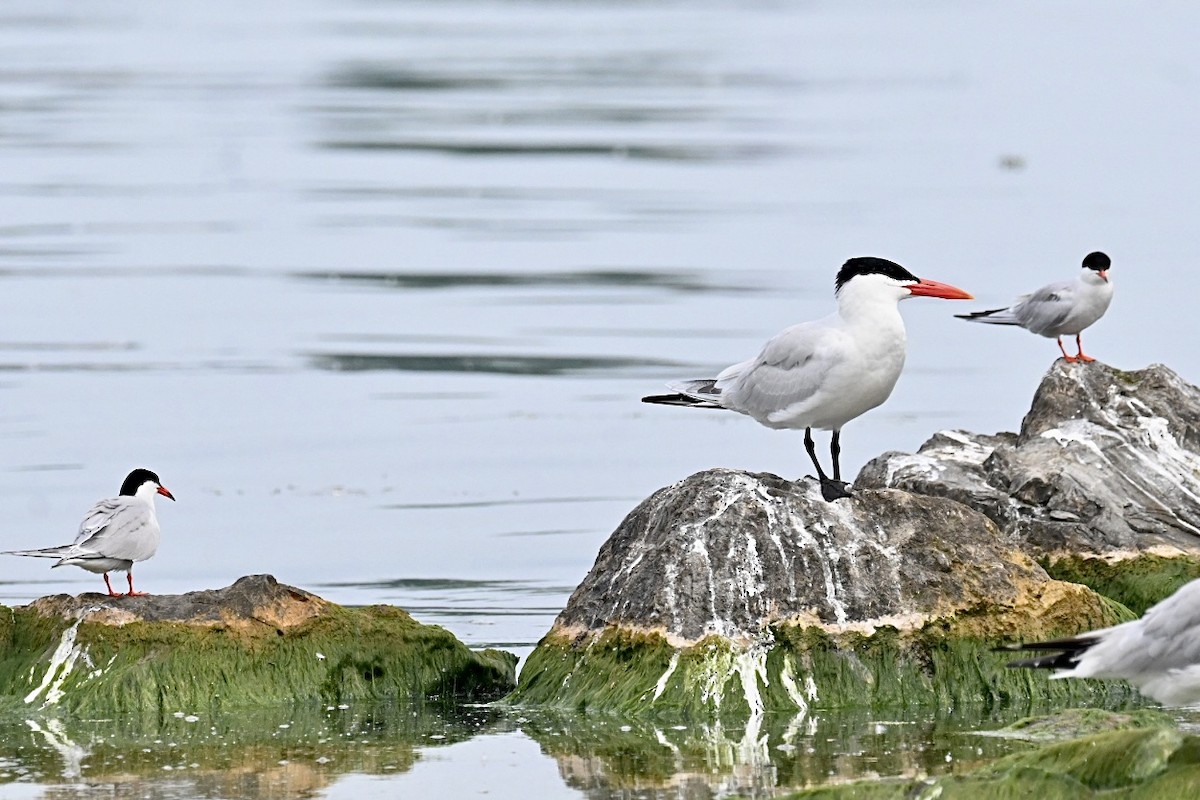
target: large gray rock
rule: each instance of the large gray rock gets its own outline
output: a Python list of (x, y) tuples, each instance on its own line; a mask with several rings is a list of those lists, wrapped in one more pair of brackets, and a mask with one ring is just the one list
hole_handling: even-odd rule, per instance
[(884, 624), (907, 629), (979, 604), (1016, 606), (1025, 603), (1049, 581), (1041, 567), (1006, 541), (987, 517), (956, 502), (893, 490), (859, 492), (850, 500), (826, 503), (811, 478), (794, 483), (773, 475), (713, 469), (660, 490), (636, 507), (602, 547), (594, 566), (556, 620), (555, 629), (575, 635), (600, 631), (613, 624), (663, 631), (676, 646), (688, 646), (712, 634), (744, 644), (761, 639), (769, 626), (779, 622), (819, 625), (830, 630), (871, 630)]
[(1200, 390), (1159, 364), (1137, 372), (1123, 372), (1097, 362), (1070, 364), (1059, 360), (1046, 374), (1018, 434), (1004, 433), (991, 436), (958, 431), (938, 432), (914, 454), (887, 452), (866, 465), (853, 484), (857, 488), (893, 488), (957, 500), (983, 512), (1026, 551), (1037, 556), (1126, 556), (1144, 552), (1200, 554)]
[(1014, 676), (988, 645), (1019, 637), (1050, 636), (1114, 622), (1114, 610), (1086, 586), (1052, 580), (1040, 566), (1006, 539), (985, 515), (950, 500), (893, 490), (859, 491), (852, 498), (825, 503), (815, 480), (788, 481), (776, 476), (718, 469), (700, 473), (654, 493), (629, 514), (601, 549), (594, 566), (524, 666), (512, 702), (639, 713), (665, 711), (694, 715), (757, 715), (771, 710), (805, 714), (810, 707), (970, 702), (1031, 692), (1026, 675)]

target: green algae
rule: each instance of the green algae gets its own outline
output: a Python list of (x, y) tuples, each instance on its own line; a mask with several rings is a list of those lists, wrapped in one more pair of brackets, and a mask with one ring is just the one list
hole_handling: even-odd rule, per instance
[(1192, 556), (1179, 556), (1171, 557), (1145, 553), (1131, 558), (1114, 561), (1093, 557), (1065, 556), (1044, 560), (1042, 566), (1052, 578), (1085, 585), (1099, 594), (1124, 605), (1136, 616), (1140, 616), (1151, 606), (1171, 595), (1186, 583), (1200, 577), (1200, 558)]
[[(1073, 798), (1109, 798), (1114, 799), (1200, 797), (1200, 737), (1185, 735), (1164, 720), (1135, 716), (1126, 720), (1112, 719), (1103, 724), (1120, 726), (1128, 723), (1134, 727), (1103, 732), (1046, 745), (1021, 753), (1011, 754), (970, 771), (918, 781), (906, 780), (886, 780), (823, 786), (789, 795), (792, 800), (822, 798), (826, 800), (848, 800), (852, 798), (920, 798), (997, 800), (1028, 797), (1050, 800)], [(1045, 723), (1052, 728), (1061, 724), (1052, 720)]]
[(982, 735), (1036, 742), (1046, 742), (1079, 737), (1119, 729), (1172, 726), (1175, 722), (1171, 716), (1159, 710), (1144, 708), (1119, 713), (1093, 708), (1074, 708), (1049, 716), (1024, 717), (1001, 729), (981, 732)]
[[(922, 706), (949, 708), (981, 705), (985, 707), (1123, 703), (1136, 695), (1122, 682), (1082, 681), (1052, 681), (1046, 672), (1007, 669), (1013, 654), (993, 651), (1002, 640), (975, 636), (969, 620), (937, 620), (916, 631), (903, 632), (885, 625), (870, 635), (853, 632), (834, 634), (813, 626), (776, 625), (769, 631), (770, 646), (740, 648), (716, 636), (677, 650), (659, 633), (631, 632), (613, 627), (592, 638), (571, 639), (553, 634), (544, 638), (526, 661), (517, 690), (505, 701), (518, 705), (636, 715), (741, 720), (755, 713), (789, 713), (809, 709), (873, 708), (882, 710)], [(1094, 628), (1129, 618), (1128, 611), (1112, 603), (1099, 602), (1085, 622)]]
[(495, 651), (473, 652), (442, 628), (419, 624), (404, 612), (384, 605), (356, 609), (333, 606), (326, 613), (290, 628), (184, 624), (172, 622), (133, 622), (119, 626), (40, 615), (29, 608), (0, 609), (0, 709), (54, 707), (81, 714), (106, 715), (157, 713), (184, 707), (207, 712), (308, 700), (336, 704), (359, 700), (388, 700), (417, 703), (494, 699), (513, 687), (516, 657)]

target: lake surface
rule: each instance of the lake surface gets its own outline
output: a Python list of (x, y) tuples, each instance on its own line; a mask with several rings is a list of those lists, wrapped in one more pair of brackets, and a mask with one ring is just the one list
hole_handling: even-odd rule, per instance
[[(845, 428), (843, 462), (850, 474), (879, 452), (915, 448), (937, 429), (1015, 430), (1056, 346), (1022, 331), (965, 325), (951, 316), (1075, 274), (1084, 253), (1100, 248), (1112, 255), (1117, 296), (1109, 315), (1085, 335), (1089, 353), (1125, 369), (1161, 362), (1200, 381), (1194, 310), (1200, 63), (1193, 39), (1200, 11), (1181, 1), (1146, 10), (1122, 3), (776, 2), (439, 2), (111, 3), (11, 0), (0, 11), (0, 497), (6, 511), (2, 549), (67, 543), (91, 502), (114, 493), (132, 466), (154, 468), (179, 501), (158, 504), (165, 535), (157, 557), (137, 569), (138, 588), (162, 594), (227, 585), (241, 575), (266, 572), (344, 604), (394, 603), (476, 645), (528, 653), (591, 565), (599, 545), (641, 498), (696, 471), (718, 465), (799, 476), (808, 470), (799, 435), (765, 430), (745, 418), (640, 405), (670, 379), (704, 376), (750, 355), (778, 329), (831, 311), (833, 274), (848, 256), (879, 255), (976, 293), (978, 303), (908, 302), (909, 364), (890, 402)], [(505, 719), (459, 743), (433, 748), (414, 771), (432, 791), (501, 761), (545, 796), (589, 793), (524, 724)], [(17, 604), (48, 593), (97, 590), (99, 577), (16, 558), (0, 564), (0, 603)], [(312, 791), (331, 797), (393, 791), (386, 773), (352, 769)], [(2, 797), (39, 796), (53, 769), (0, 787)]]

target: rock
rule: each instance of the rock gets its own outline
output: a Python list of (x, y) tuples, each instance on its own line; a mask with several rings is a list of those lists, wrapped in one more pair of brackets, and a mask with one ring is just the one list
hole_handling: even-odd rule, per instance
[(1200, 557), (1200, 390), (1159, 364), (1137, 372), (1123, 372), (1097, 362), (1088, 364), (1057, 361), (1044, 378), (1018, 434), (1004, 433), (990, 436), (958, 431), (939, 432), (914, 454), (886, 453), (866, 465), (853, 484), (860, 488), (892, 488), (958, 500), (986, 514), (1026, 552), (1053, 560), (1063, 557), (1123, 558), (1148, 553)]
[(265, 626), (285, 632), (332, 611), (334, 605), (311, 593), (280, 583), (271, 575), (245, 576), (224, 589), (195, 591), (180, 595), (154, 595), (118, 597), (95, 593), (47, 596), (34, 601), (27, 607), (43, 616), (75, 620), (85, 615), (89, 623), (120, 626), (133, 622), (173, 622), (202, 626), (215, 626), (249, 632), (260, 630)]
[(950, 500), (892, 490), (860, 491), (852, 499), (826, 504), (811, 479), (793, 483), (772, 475), (710, 469), (657, 492), (632, 511), (602, 547), (595, 564), (524, 667), (512, 702), (639, 712), (670, 711), (710, 715), (754, 715), (764, 711), (894, 703), (961, 702), (1075, 691), (1058, 682), (1017, 678), (985, 645), (1014, 637), (1051, 636), (1117, 620), (1116, 608), (1085, 587), (1056, 581), (1001, 534), (989, 517)]
[[(982, 800), (1027, 797), (1043, 800), (1075, 800), (1091, 798), (1187, 798), (1200, 796), (1200, 737), (1183, 734), (1171, 724), (1143, 724), (1135, 728), (1113, 730), (1051, 744), (1002, 758), (965, 774), (946, 775), (924, 780), (862, 781), (825, 786), (785, 796), (791, 800), (846, 800), (865, 797), (900, 800), (913, 797)], [(1051, 729), (1056, 724), (1051, 720), (1046, 723)]]
[(308, 701), (339, 704), (354, 700), (383, 699), (411, 702), (482, 700), (499, 697), (513, 686), (516, 657), (499, 651), (473, 652), (443, 629), (419, 624), (402, 610), (384, 606), (345, 608), (264, 575), (244, 577), (225, 589), (172, 595), (115, 598), (100, 594), (58, 595), (0, 613), (0, 705), (31, 709), (54, 707), (87, 714), (142, 713), (160, 714), (185, 708), (206, 713), (222, 709)]
[(1114, 730), (1137, 728), (1173, 726), (1173, 718), (1163, 711), (1144, 708), (1121, 713), (1092, 708), (1074, 708), (1050, 715), (1024, 718), (997, 730), (981, 731), (979, 735), (1041, 743), (1059, 741)]

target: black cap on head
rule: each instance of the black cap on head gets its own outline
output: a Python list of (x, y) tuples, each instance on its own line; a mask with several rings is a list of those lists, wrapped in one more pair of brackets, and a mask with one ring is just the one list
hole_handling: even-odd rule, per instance
[(1108, 270), (1111, 266), (1111, 260), (1108, 255), (1098, 250), (1087, 255), (1082, 262), (1082, 266), (1099, 272)]
[(858, 257), (847, 260), (838, 273), (835, 283), (835, 294), (852, 278), (860, 275), (873, 274), (880, 274), (899, 281), (910, 281), (916, 283), (919, 279), (903, 267), (896, 263), (886, 259), (875, 257)]
[(161, 482), (157, 474), (147, 469), (138, 468), (129, 473), (122, 485), (120, 491), (120, 495), (125, 496), (131, 496), (135, 495), (139, 487), (143, 485), (146, 481), (152, 481), (161, 486)]

